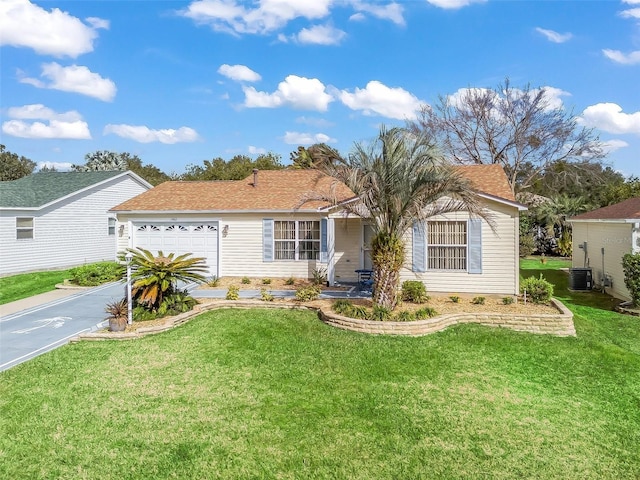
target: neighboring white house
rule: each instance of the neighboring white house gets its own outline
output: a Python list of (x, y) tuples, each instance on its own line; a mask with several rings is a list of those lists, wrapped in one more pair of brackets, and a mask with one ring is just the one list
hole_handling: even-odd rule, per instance
[[(207, 259), (211, 274), (216, 276), (285, 277), (309, 278), (315, 269), (325, 268), (330, 284), (357, 281), (356, 270), (371, 268), (368, 246), (372, 231), (366, 218), (346, 215), (339, 204), (353, 199), (353, 193), (342, 184), (336, 186), (333, 179), (314, 170), (260, 171), (241, 181), (167, 182), (114, 208), (123, 236), (119, 237), (119, 248), (140, 247), (156, 252), (190, 253)], [(519, 212), (527, 208), (515, 201), (503, 170), (497, 165), (461, 167), (461, 172), (471, 180), (491, 214), (495, 224), (495, 231), (484, 220), (472, 219), (464, 212), (431, 218), (426, 226), (415, 225), (412, 231), (406, 232), (407, 264), (401, 273), (402, 280), (421, 279), (430, 291), (511, 294), (518, 293)], [(325, 202), (304, 200), (314, 196), (313, 192), (333, 195), (339, 206), (330, 206)]]
[(116, 239), (119, 234), (114, 213), (108, 212), (112, 207), (152, 188), (150, 184), (131, 171), (97, 171), (93, 172), (39, 172), (17, 180), (0, 182), (0, 275), (69, 267), (102, 260), (116, 260)]
[(625, 253), (640, 253), (640, 196), (616, 204), (579, 215), (570, 219), (573, 233), (573, 267), (591, 267), (593, 272), (593, 281), (599, 288), (605, 288), (607, 292), (616, 297), (626, 300), (631, 300), (630, 295), (624, 283), (624, 273), (622, 267), (622, 258)]

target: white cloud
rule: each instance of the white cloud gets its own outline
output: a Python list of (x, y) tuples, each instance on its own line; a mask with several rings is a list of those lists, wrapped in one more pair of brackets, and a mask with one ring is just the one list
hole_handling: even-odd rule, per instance
[[(546, 110), (551, 110), (563, 108), (563, 101), (561, 97), (566, 96), (571, 96), (570, 93), (558, 88), (547, 86), (543, 87), (544, 91), (544, 98), (547, 103), (547, 107)], [(539, 92), (539, 89), (532, 89), (531, 93), (535, 95)]]
[(536, 26), (536, 31), (546, 37), (550, 41), (556, 43), (563, 43), (571, 39), (574, 36), (570, 33), (566, 33), (562, 34), (558, 32), (552, 30), (544, 29)]
[(222, 75), (226, 77), (236, 81), (240, 81), (253, 82), (260, 81), (262, 77), (257, 73), (249, 68), (243, 65), (232, 65), (224, 64), (219, 67), (218, 72)]
[(356, 88), (353, 94), (346, 90), (340, 91), (340, 100), (347, 106), (353, 110), (362, 110), (365, 115), (380, 115), (389, 118), (402, 120), (407, 119), (414, 119), (421, 106), (422, 102), (412, 94), (401, 88), (390, 88), (378, 81), (370, 81), (364, 89)]
[[(7, 116), (13, 119), (2, 123), (2, 130), (5, 134), (21, 138), (44, 139), (58, 138), (63, 139), (90, 139), (91, 135), (87, 123), (82, 120), (82, 116), (76, 111), (71, 111), (59, 113), (41, 104), (32, 104), (19, 107), (11, 107), (7, 109)], [(43, 120), (47, 123), (42, 121), (28, 122), (24, 120)]]
[(487, 0), (427, 0), (427, 2), (435, 6), (445, 9), (456, 9), (468, 6), (474, 3), (483, 3)]
[(45, 161), (43, 162), (38, 162), (37, 165), (38, 170), (41, 170), (43, 168), (54, 168), (58, 171), (70, 171), (73, 165), (71, 162), (57, 162)]
[(256, 8), (246, 8), (239, 2), (235, 0), (197, 0), (190, 3), (188, 7), (178, 12), (178, 14), (191, 19), (200, 24), (208, 25), (215, 30), (239, 34), (250, 33), (265, 34), (280, 29), (290, 21), (297, 18), (305, 18), (311, 20), (327, 17), (334, 0), (261, 0)]
[(252, 87), (243, 87), (245, 98), (244, 106), (251, 108), (275, 108), (284, 106), (288, 106), (297, 109), (306, 109), (311, 110), (326, 111), (330, 102), (333, 101), (333, 97), (327, 93), (325, 85), (317, 79), (311, 79), (293, 75), (289, 75), (278, 86), (277, 90), (273, 93), (261, 92)]
[(583, 124), (587, 126), (592, 127), (614, 134), (635, 134), (640, 135), (640, 111), (630, 114), (623, 113), (622, 109), (619, 105), (612, 103), (601, 103), (587, 107), (583, 112), (582, 115), (578, 120)]
[(359, 12), (350, 16), (349, 19), (351, 21), (363, 21), (367, 18), (366, 17), (363, 13)]
[(346, 32), (328, 25), (317, 25), (310, 28), (303, 28), (295, 37), (299, 43), (308, 44), (333, 45), (338, 45), (346, 36)]
[(140, 126), (121, 124), (109, 124), (105, 126), (103, 134), (114, 134), (118, 136), (136, 141), (142, 143), (146, 143), (159, 142), (165, 144), (185, 143), (194, 142), (199, 139), (199, 135), (194, 129), (187, 127), (181, 127), (177, 129), (164, 129), (152, 130), (145, 126)]
[(66, 68), (55, 62), (42, 64), (42, 72), (40, 76), (46, 79), (47, 81), (26, 77), (20, 78), (20, 82), (32, 85), (38, 88), (43, 88), (83, 94), (89, 96), (105, 101), (112, 101), (116, 94), (117, 89), (115, 84), (112, 80), (103, 78), (99, 74), (91, 72), (86, 66), (71, 65)]
[(1, 0), (0, 5), (0, 45), (7, 45), (30, 48), (39, 54), (45, 54), (60, 57), (66, 56), (74, 58), (82, 54), (93, 51), (93, 42), (98, 36), (96, 29), (108, 27), (108, 22), (94, 17), (87, 19), (89, 26), (77, 18), (55, 7), (49, 11), (26, 0)]
[(67, 122), (52, 120), (46, 124), (42, 122), (36, 122), (30, 123), (20, 120), (10, 120), (3, 123), (2, 128), (3, 133), (8, 135), (22, 138), (41, 139), (90, 139), (91, 137), (87, 123), (83, 121)]
[(602, 51), (605, 56), (614, 62), (619, 63), (625, 65), (632, 65), (640, 63), (640, 50), (629, 52), (631, 53), (626, 54), (618, 50), (603, 49)]
[(110, 22), (107, 20), (96, 17), (88, 17), (84, 20), (89, 24), (95, 29), (104, 29), (108, 30), (110, 27)]
[(309, 133), (291, 132), (287, 131), (284, 136), (283, 139), (285, 143), (295, 145), (310, 145), (318, 143), (335, 143), (337, 140), (326, 135), (322, 133), (318, 133), (314, 134)]
[(624, 18), (633, 18), (640, 19), (640, 8), (631, 8), (633, 9), (628, 9), (621, 12), (620, 11), (620, 15)]
[(621, 148), (624, 148), (629, 146), (630, 145), (626, 142), (622, 140), (616, 139), (612, 139), (614, 140), (610, 140), (602, 142), (602, 146), (603, 150), (607, 153), (611, 153)]
[[(505, 98), (492, 90), (484, 88), (462, 88), (457, 90), (454, 94), (448, 96), (447, 99), (450, 105), (459, 109), (467, 104), (466, 99), (469, 95), (473, 97), (479, 96), (490, 95), (494, 103), (495, 107), (493, 114), (498, 115), (500, 110), (498, 107), (505, 101)], [(563, 109), (563, 101), (561, 97), (571, 95), (570, 93), (556, 87), (545, 86), (540, 89), (536, 88), (531, 88), (528, 92), (529, 98), (534, 98), (539, 94), (542, 89), (544, 93), (543, 101), (546, 103), (545, 110)], [(511, 87), (510, 92), (514, 99), (518, 99), (524, 97), (526, 91)]]
[(267, 153), (266, 149), (253, 146), (250, 145), (248, 148), (248, 152), (253, 155), (267, 154), (265, 153)]
[(63, 113), (58, 113), (42, 104), (31, 104), (18, 107), (11, 107), (7, 109), (7, 116), (13, 119), (22, 119), (57, 120), (61, 121), (72, 122), (83, 119), (80, 113), (74, 110)]
[(353, 8), (358, 12), (350, 17), (350, 20), (361, 20), (365, 18), (362, 12), (367, 13), (377, 18), (385, 20), (389, 20), (397, 25), (404, 26), (405, 24), (405, 20), (403, 14), (404, 8), (398, 3), (393, 2), (385, 5), (381, 5), (377, 3), (368, 3), (357, 0), (352, 2)]

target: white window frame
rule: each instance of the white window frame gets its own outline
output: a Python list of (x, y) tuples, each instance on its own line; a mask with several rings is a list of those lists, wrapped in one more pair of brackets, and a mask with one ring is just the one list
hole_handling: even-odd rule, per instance
[(114, 236), (116, 235), (117, 225), (117, 219), (114, 217), (108, 217), (108, 236)]
[[(430, 271), (439, 271), (466, 272), (468, 269), (469, 253), (469, 228), (467, 220), (459, 221), (448, 221), (428, 221), (426, 235), (426, 269)], [(460, 232), (455, 231), (436, 233), (431, 231), (435, 224), (447, 225), (445, 224), (464, 226), (464, 230)], [(438, 242), (432, 242), (434, 235), (445, 236)], [(439, 255), (431, 255), (438, 251)], [(454, 238), (460, 235), (464, 238)], [(453, 238), (446, 238), (447, 234)]]
[[(320, 220), (274, 220), (273, 235), (273, 257), (274, 261), (320, 261), (321, 238), (320, 225)], [(292, 238), (276, 238), (282, 229), (279, 225), (292, 222), (294, 229), (287, 232), (294, 235)], [(311, 232), (317, 232), (317, 238), (301, 238), (302, 224), (312, 222)], [(315, 249), (301, 251), (301, 246), (305, 243), (309, 243), (317, 245)], [(293, 243), (293, 250), (289, 249), (283, 252), (278, 246), (287, 243)], [(293, 258), (279, 258), (282, 253), (293, 253)], [(311, 258), (300, 258), (307, 255)]]
[[(34, 217), (16, 217), (16, 239), (20, 241), (27, 240), (33, 240), (35, 237), (35, 221)], [(30, 236), (24, 237), (20, 237), (20, 232), (30, 232)], [(20, 225), (21, 221), (26, 221), (24, 220), (30, 221), (30, 226)]]

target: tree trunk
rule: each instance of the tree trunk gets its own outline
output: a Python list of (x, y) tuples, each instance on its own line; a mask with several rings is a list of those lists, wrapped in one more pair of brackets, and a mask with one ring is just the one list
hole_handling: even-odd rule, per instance
[(394, 235), (389, 236), (382, 234), (373, 239), (371, 247), (371, 253), (374, 269), (373, 304), (393, 310), (396, 306), (398, 301), (398, 292), (400, 277), (400, 270), (404, 262), (404, 244), (401, 239)]

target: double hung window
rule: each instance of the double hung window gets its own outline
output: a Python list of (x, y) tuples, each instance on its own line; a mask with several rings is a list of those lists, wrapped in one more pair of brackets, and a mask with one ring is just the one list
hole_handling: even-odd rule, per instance
[(467, 244), (468, 240), (467, 231), (467, 221), (431, 221), (427, 225), (427, 267), (431, 270), (467, 270)]
[(320, 249), (320, 221), (274, 221), (274, 256), (275, 260), (318, 260)]

